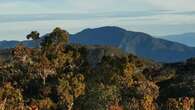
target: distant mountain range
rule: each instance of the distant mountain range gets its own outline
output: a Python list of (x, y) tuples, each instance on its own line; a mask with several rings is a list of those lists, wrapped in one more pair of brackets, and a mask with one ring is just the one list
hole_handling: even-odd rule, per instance
[(12, 40), (14, 41), (8, 41), (4, 40), (5, 41), (0, 41), (0, 49), (14, 48), (17, 44), (22, 44), (26, 46), (31, 48), (36, 46), (31, 40), (19, 41)]
[(161, 38), (168, 40), (178, 42), (186, 45), (195, 47), (195, 32), (193, 33), (188, 33), (173, 35), (164, 36)]
[[(70, 35), (70, 43), (77, 43), (85, 45), (99, 45), (116, 47), (122, 49), (124, 52), (131, 53), (140, 57), (154, 60), (160, 62), (175, 62), (182, 61), (195, 56), (195, 48), (191, 47), (178, 43), (153, 37), (145, 33), (139, 32), (128, 31), (124, 29), (118, 27), (114, 27), (109, 26), (105, 27), (104, 27), (92, 29), (86, 29), (78, 33)], [(19, 43), (21, 42), (17, 41), (1, 41), (0, 44), (0, 48), (10, 48), (14, 47)], [(24, 44), (29, 47), (34, 47), (33, 42), (31, 41), (23, 41)]]

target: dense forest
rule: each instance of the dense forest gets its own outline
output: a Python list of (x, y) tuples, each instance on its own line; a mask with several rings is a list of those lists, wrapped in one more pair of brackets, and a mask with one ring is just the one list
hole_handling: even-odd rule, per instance
[[(116, 49), (116, 50), (110, 47), (102, 47), (97, 50), (98, 46), (93, 47), (95, 51), (91, 52), (90, 46), (68, 43), (69, 33), (59, 28), (57, 28), (42, 38), (39, 37), (39, 33), (35, 31), (31, 32), (27, 37), (28, 39), (32, 39), (37, 46), (36, 48), (30, 48), (26, 47), (21, 44), (13, 48), (0, 53), (0, 110), (194, 110), (195, 84), (194, 78), (195, 72), (195, 58), (191, 58), (185, 62), (168, 64), (155, 63), (154, 61), (145, 60), (137, 57), (131, 54), (126, 54)], [(103, 50), (105, 51), (101, 54), (98, 54)], [(107, 50), (113, 50), (108, 52)]]

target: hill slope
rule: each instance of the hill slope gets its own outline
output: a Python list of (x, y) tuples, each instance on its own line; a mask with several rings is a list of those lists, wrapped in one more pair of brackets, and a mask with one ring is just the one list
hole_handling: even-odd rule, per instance
[(168, 40), (177, 42), (182, 43), (186, 45), (187, 45), (195, 47), (195, 42), (194, 44), (195, 40), (195, 33), (183, 33), (185, 34), (172, 35), (164, 36), (163, 38)]
[(184, 60), (190, 57), (195, 56), (195, 48), (189, 47), (185, 45), (178, 43), (161, 39), (154, 38), (151, 36), (147, 34), (139, 32), (126, 31), (126, 30), (116, 27), (100, 27), (102, 28), (91, 29), (87, 29), (80, 32), (76, 34), (72, 35), (71, 39), (70, 39), (72, 43), (77, 43), (91, 45), (107, 45), (116, 47), (120, 48), (126, 52), (135, 54), (136, 55), (144, 58), (151, 59), (162, 62), (175, 62)]

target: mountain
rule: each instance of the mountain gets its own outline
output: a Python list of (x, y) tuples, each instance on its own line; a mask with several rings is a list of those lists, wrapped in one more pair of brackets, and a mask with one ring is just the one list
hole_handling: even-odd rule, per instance
[(185, 33), (183, 34), (173, 35), (163, 36), (162, 38), (172, 41), (178, 42), (183, 44), (195, 47), (195, 33)]
[(9, 41), (3, 40), (5, 41), (0, 41), (0, 49), (7, 49), (16, 47), (16, 45), (21, 44), (22, 44), (28, 47), (32, 48), (33, 47), (37, 47), (38, 46), (36, 42), (40, 42), (39, 43), (41, 42), (41, 38), (39, 41), (39, 39), (35, 41), (29, 40), (20, 41), (12, 40), (14, 41)]
[[(140, 32), (127, 31), (127, 30), (118, 27), (106, 26), (108, 27), (103, 27), (92, 29), (86, 29), (78, 33), (70, 35), (70, 43), (76, 44), (74, 43), (85, 45), (93, 45), (110, 46), (119, 48), (125, 52), (127, 53), (131, 53), (140, 57), (157, 61), (158, 62), (174, 62), (183, 61), (191, 57), (195, 57), (195, 48), (171, 41), (155, 38), (148, 34)], [(21, 43), (29, 47), (34, 47), (36, 43), (35, 43), (31, 41), (24, 41), (20, 42), (16, 41), (1, 41), (0, 44), (0, 48), (12, 48), (16, 46), (17, 44)]]
[(130, 53), (132, 53), (137, 56), (161, 62), (173, 62), (182, 61), (190, 57), (191, 57), (195, 56), (195, 48), (191, 47), (178, 43), (170, 41), (152, 37), (152, 36), (145, 33), (139, 32), (128, 31), (124, 29), (118, 27), (114, 27), (106, 26), (108, 27), (104, 27), (92, 29), (86, 29), (76, 34), (72, 35), (71, 36), (70, 41), (73, 43), (78, 43), (88, 45), (103, 45), (112, 46), (120, 48), (124, 51)]
[(0, 41), (0, 48), (14, 48), (19, 42), (20, 41)]
[[(134, 55), (123, 53), (120, 49), (108, 46), (94, 45), (67, 44), (66, 40), (61, 42), (60, 36), (66, 32), (60, 29), (59, 31), (55, 31), (46, 38), (47, 41), (43, 42), (43, 48), (30, 48), (20, 45), (15, 48), (0, 50), (0, 94), (1, 110), (39, 110), (37, 109), (44, 110), (194, 110), (195, 92), (195, 57), (182, 62), (170, 63), (160, 63), (142, 59)], [(121, 30), (126, 39), (122, 38), (121, 44), (117, 42), (112, 41), (109, 45), (117, 46), (123, 48), (122, 44), (135, 45), (133, 48), (144, 49), (148, 49), (148, 53), (152, 51), (148, 48), (152, 46), (156, 49), (160, 50), (162, 48), (167, 51), (167, 46), (165, 49), (164, 45), (175, 48), (174, 43), (160, 39), (155, 39), (148, 35), (143, 33), (134, 33), (132, 37), (125, 30)], [(116, 34), (121, 35), (117, 30), (121, 28), (115, 28), (118, 32), (112, 31)], [(185, 49), (183, 45), (175, 43), (175, 45), (179, 45)], [(28, 40), (29, 44), (33, 44), (34, 43)], [(64, 37), (64, 38), (68, 38), (67, 33)], [(112, 33), (107, 32), (107, 36)], [(102, 45), (107, 45), (105, 41)], [(97, 31), (96, 35), (99, 35)], [(140, 45), (140, 48), (136, 47)]]

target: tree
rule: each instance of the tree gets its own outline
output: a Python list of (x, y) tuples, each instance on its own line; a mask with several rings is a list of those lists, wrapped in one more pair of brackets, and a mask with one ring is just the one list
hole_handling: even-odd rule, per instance
[(67, 31), (60, 29), (62, 28), (56, 27), (50, 35), (51, 36), (53, 36), (56, 41), (56, 43), (66, 43), (64, 44), (68, 43), (69, 33)]
[(168, 98), (163, 105), (163, 110), (189, 110), (194, 109), (194, 98), (185, 97), (182, 97), (178, 98)]
[(49, 98), (44, 98), (46, 99), (38, 100), (38, 105), (40, 110), (56, 110), (56, 106), (54, 102)]
[(79, 96), (84, 95), (85, 91), (85, 89), (84, 76), (81, 74), (75, 74), (77, 75), (72, 74), (68, 74), (66, 75), (61, 79), (59, 79), (59, 85), (57, 87), (57, 92), (59, 97), (59, 101), (58, 103), (61, 108), (61, 109), (65, 109), (72, 110), (73, 105), (74, 107), (74, 102)]
[(105, 84), (114, 84), (121, 88), (125, 87), (130, 87), (133, 81), (132, 77), (134, 70), (134, 65), (129, 63), (128, 64), (128, 59), (125, 57), (119, 58), (121, 57), (106, 56), (104, 57), (103, 57), (102, 61), (98, 67), (96, 75), (98, 76), (94, 77), (98, 79), (97, 80), (104, 83)]
[(67, 44), (68, 43), (69, 33), (67, 31), (63, 30), (58, 27), (54, 29), (50, 34), (46, 35), (44, 39), (41, 43), (41, 45), (43, 49), (44, 50), (48, 50), (51, 46), (55, 46)]
[(34, 63), (34, 64), (29, 67), (29, 73), (36, 73), (37, 75), (37, 76), (41, 77), (43, 81), (43, 85), (47, 84), (46, 83), (46, 78), (50, 75), (54, 75), (56, 72), (55, 68), (47, 58), (45, 55), (41, 55), (38, 60), (38, 61)]
[(128, 103), (128, 105), (127, 109), (134, 110), (156, 110), (157, 108), (155, 102), (159, 95), (159, 90), (158, 86), (153, 83), (154, 82), (144, 81), (135, 81), (132, 85), (132, 86), (127, 89), (123, 89), (123, 103)]
[(155, 103), (154, 102), (153, 97), (147, 95), (147, 96), (142, 97), (144, 98), (133, 98), (135, 97), (128, 99), (128, 107), (125, 109), (132, 110), (158, 110), (158, 109)]
[(33, 31), (25, 37), (28, 39), (36, 40), (41, 38), (38, 36), (40, 35), (39, 32), (35, 31)]
[(12, 57), (14, 61), (14, 62), (22, 64), (27, 63), (30, 61), (31, 51), (32, 53), (31, 49), (26, 48), (24, 45), (20, 44), (16, 46), (12, 51)]
[(39, 38), (40, 40), (39, 34), (40, 36), (39, 32), (35, 31), (33, 31), (25, 37), (28, 39), (32, 39), (34, 44), (33, 48), (34, 47), (36, 48), (40, 47), (40, 42)]
[(24, 106), (23, 97), (20, 90), (15, 88), (10, 84), (12, 83), (6, 83), (1, 87), (0, 88), (0, 108), (1, 106), (0, 110), (23, 110)]
[(121, 100), (120, 90), (116, 87), (118, 86), (112, 85), (97, 84), (95, 85), (87, 91), (86, 95), (81, 97), (81, 99), (77, 101), (78, 103), (78, 107), (75, 107), (81, 110), (112, 110), (114, 107), (121, 108), (119, 104), (119, 103)]

